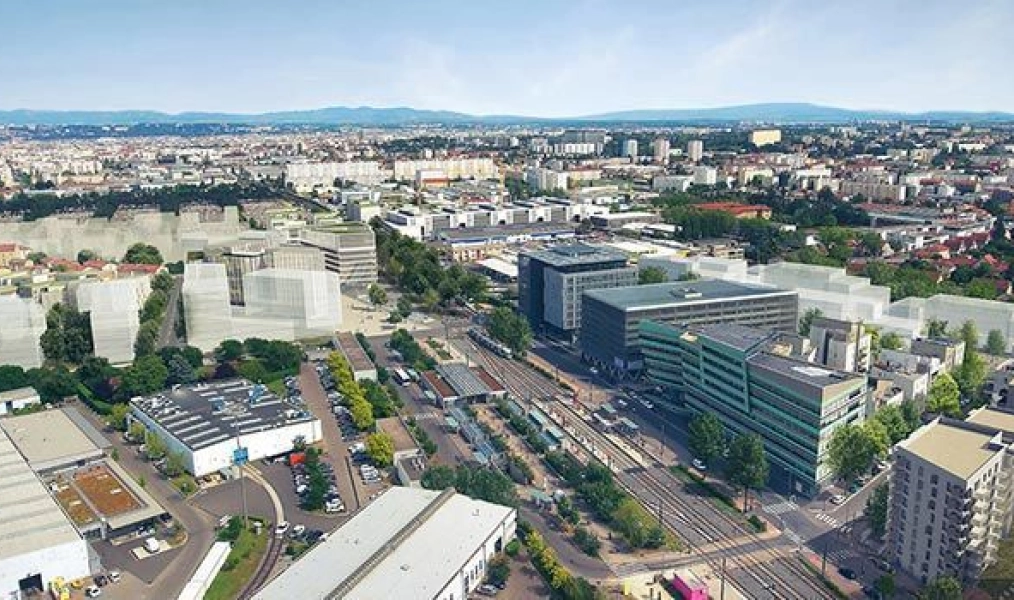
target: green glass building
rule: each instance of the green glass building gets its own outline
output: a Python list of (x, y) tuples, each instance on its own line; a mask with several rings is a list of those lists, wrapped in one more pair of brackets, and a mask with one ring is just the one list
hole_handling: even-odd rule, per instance
[(864, 421), (867, 412), (868, 382), (866, 375), (832, 370), (791, 357), (791, 345), (777, 332), (732, 324), (676, 327), (643, 320), (639, 326), (648, 379), (663, 389), (661, 404), (674, 408), (686, 408), (693, 412), (712, 412), (721, 420), (730, 435), (755, 433), (762, 437), (771, 467), (770, 484), (777, 489), (806, 496), (816, 495), (833, 478), (824, 460), (833, 430), (847, 423)]

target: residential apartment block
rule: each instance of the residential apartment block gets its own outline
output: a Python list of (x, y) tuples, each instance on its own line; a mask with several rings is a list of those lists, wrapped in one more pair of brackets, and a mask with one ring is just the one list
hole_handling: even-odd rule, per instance
[(804, 496), (815, 496), (833, 477), (825, 458), (833, 431), (844, 424), (862, 422), (866, 418), (868, 387), (867, 376), (823, 368), (792, 357), (794, 341), (774, 332), (732, 324), (677, 327), (642, 320), (640, 332), (649, 381), (663, 388), (663, 406), (687, 408), (696, 413), (711, 412), (720, 419), (730, 435), (757, 434), (761, 436), (771, 467), (770, 486)]

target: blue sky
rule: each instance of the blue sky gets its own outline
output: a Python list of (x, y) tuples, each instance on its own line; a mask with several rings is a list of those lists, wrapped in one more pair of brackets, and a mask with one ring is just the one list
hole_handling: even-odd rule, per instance
[(938, 109), (1014, 111), (1014, 45), (1009, 42), (1014, 3), (1003, 0), (571, 0), (365, 0), (361, 1), (239, 0), (4, 0), (0, 7), (0, 108), (259, 112), (341, 105), (400, 106), (491, 114), (570, 116), (625, 109), (709, 107), (758, 102), (801, 101), (846, 107), (918, 111)]

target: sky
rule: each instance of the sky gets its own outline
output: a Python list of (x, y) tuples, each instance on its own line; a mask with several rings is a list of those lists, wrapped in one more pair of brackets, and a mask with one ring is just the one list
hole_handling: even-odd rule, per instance
[(765, 102), (809, 102), (852, 109), (1014, 111), (1014, 45), (1008, 40), (1014, 20), (1014, 1), (1000, 0), (432, 0), (3, 0), (0, 11), (0, 109), (215, 111), (246, 113), (342, 106), (403, 107), (548, 117), (580, 116), (620, 110), (713, 107)]

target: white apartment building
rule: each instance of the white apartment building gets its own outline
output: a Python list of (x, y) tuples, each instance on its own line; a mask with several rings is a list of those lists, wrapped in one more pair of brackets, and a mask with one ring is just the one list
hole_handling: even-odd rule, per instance
[(868, 181), (859, 181), (845, 180), (840, 183), (839, 190), (842, 195), (849, 196), (854, 196), (861, 195), (866, 198), (873, 200), (905, 201), (907, 190), (906, 186), (894, 184)]
[(715, 185), (718, 180), (718, 176), (717, 169), (713, 167), (702, 166), (698, 166), (693, 168), (693, 183), (696, 185)]
[(91, 281), (82, 283), (77, 286), (75, 297), (77, 308), (80, 312), (89, 312), (95, 355), (106, 358), (114, 364), (131, 362), (134, 358), (134, 346), (140, 327), (139, 313), (151, 291), (150, 277), (144, 276), (108, 281)]
[(896, 565), (924, 582), (943, 575), (955, 576), (964, 582), (974, 581), (984, 569), (995, 561), (999, 541), (1009, 535), (1011, 526), (1012, 474), (1014, 470), (1014, 414), (983, 407), (971, 413), (965, 422), (941, 417), (922, 427), (895, 447), (890, 489), (888, 538), (888, 551)]
[(443, 173), (448, 180), (469, 179), (496, 179), (500, 174), (492, 158), (460, 158), (458, 159), (410, 160), (399, 160), (394, 162), (394, 178), (399, 181), (415, 181), (419, 171), (438, 171)]
[(629, 139), (624, 141), (623, 145), (622, 154), (623, 156), (635, 159), (638, 157), (638, 143), (636, 139)]
[(759, 147), (774, 144), (781, 142), (782, 136), (782, 132), (778, 129), (765, 129), (752, 131), (749, 136), (750, 143)]
[(286, 182), (292, 185), (298, 193), (308, 192), (316, 188), (332, 189), (336, 179), (354, 182), (365, 185), (374, 185), (383, 181), (386, 177), (381, 169), (381, 163), (373, 161), (359, 161), (355, 162), (292, 163), (286, 165), (285, 172)]
[(44, 359), (39, 340), (47, 328), (45, 311), (41, 305), (32, 299), (10, 295), (0, 296), (0, 337), (0, 365), (16, 365), (26, 369), (41, 367)]
[(530, 188), (538, 192), (547, 192), (559, 190), (565, 191), (568, 189), (569, 177), (567, 173), (546, 168), (537, 167), (531, 168), (525, 170), (526, 182)]
[(692, 140), (688, 142), (687, 149), (687, 154), (690, 161), (697, 163), (703, 158), (704, 144), (702, 140)]
[(670, 153), (670, 143), (668, 139), (659, 137), (655, 139), (652, 144), (653, 150), (653, 158), (654, 162), (661, 164), (668, 162)]
[(815, 352), (814, 360), (833, 369), (849, 372), (868, 372), (870, 368), (872, 336), (866, 332), (862, 323), (820, 317), (813, 320), (810, 328), (809, 339)]

